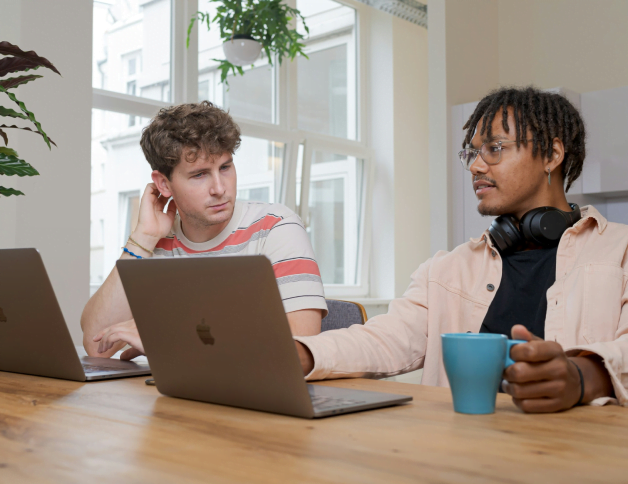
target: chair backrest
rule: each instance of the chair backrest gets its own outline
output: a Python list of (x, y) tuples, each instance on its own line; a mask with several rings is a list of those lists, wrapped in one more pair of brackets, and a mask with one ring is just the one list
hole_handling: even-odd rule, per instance
[(352, 302), (327, 299), (326, 301), (329, 313), (322, 321), (321, 332), (335, 329), (346, 328), (354, 324), (364, 324), (367, 319), (365, 309), (361, 304)]

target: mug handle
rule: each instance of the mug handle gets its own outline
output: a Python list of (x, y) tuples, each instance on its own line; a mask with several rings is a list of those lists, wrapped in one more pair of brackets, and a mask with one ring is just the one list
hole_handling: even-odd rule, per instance
[(527, 343), (527, 341), (523, 340), (508, 340), (507, 343), (507, 349), (504, 368), (508, 368), (510, 366), (515, 363), (515, 361), (511, 359), (510, 354), (511, 348), (516, 345), (519, 344), (523, 343)]

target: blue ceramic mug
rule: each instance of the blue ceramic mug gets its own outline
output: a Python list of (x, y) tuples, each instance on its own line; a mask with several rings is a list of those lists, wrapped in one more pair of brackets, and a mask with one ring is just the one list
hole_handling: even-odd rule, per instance
[(510, 340), (505, 336), (500, 334), (478, 333), (450, 333), (441, 335), (443, 360), (453, 397), (454, 410), (459, 413), (470, 414), (487, 414), (494, 413), (495, 409), (496, 398), (504, 369), (515, 363), (510, 357), (510, 348), (517, 344), (527, 342), (522, 340)]

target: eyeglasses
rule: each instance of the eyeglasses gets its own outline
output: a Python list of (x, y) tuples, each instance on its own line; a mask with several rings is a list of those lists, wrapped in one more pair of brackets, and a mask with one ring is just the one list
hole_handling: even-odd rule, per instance
[[(517, 142), (514, 140), (507, 140), (505, 141), (494, 141), (483, 143), (479, 150), (469, 147), (462, 150), (458, 153), (458, 155), (464, 168), (470, 171), (470, 169), (479, 154), (485, 163), (489, 165), (496, 165), (502, 160), (502, 145)], [(531, 140), (520, 140), (522, 142), (533, 141)]]

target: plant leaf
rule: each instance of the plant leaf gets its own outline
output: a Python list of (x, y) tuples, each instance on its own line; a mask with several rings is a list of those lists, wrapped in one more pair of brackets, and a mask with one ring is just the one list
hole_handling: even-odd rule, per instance
[(24, 193), (20, 191), (11, 188), (7, 188), (0, 186), (0, 196), (4, 196), (7, 197), (13, 195), (24, 195)]
[(38, 131), (43, 137), (50, 150), (51, 149), (50, 142), (47, 135), (43, 130), (40, 123), (36, 120), (34, 114), (27, 109), (24, 103), (18, 100), (13, 93), (4, 88), (5, 87), (0, 86), (0, 92), (4, 92), (7, 96), (19, 106), (23, 113), (27, 115), (28, 119), (34, 124)]
[(19, 156), (16, 151), (10, 148), (6, 147), (0, 147), (0, 153), (17, 157)]
[[(0, 124), (0, 130), (3, 134), (2, 128), (7, 129), (19, 129), (28, 131), (41, 135), (41, 133), (34, 131), (27, 127), (19, 127), (15, 125), (10, 126), (2, 124), (1, 126)], [(57, 146), (55, 142), (52, 139), (48, 138), (48, 139), (53, 145)], [(6, 139), (5, 144), (9, 143), (8, 142), (8, 139)], [(5, 133), (3, 137), (7, 137)], [(0, 136), (2, 136), (1, 133)]]
[(4, 106), (0, 106), (0, 116), (6, 117), (10, 117), (24, 119), (29, 119), (26, 115), (5, 107)]
[(34, 51), (29, 51), (27, 52), (23, 51), (17, 46), (6, 41), (0, 42), (0, 54), (11, 56), (29, 61), (34, 65), (46, 67), (60, 75), (60, 73), (50, 61), (43, 57), (38, 56)]
[(8, 137), (6, 133), (1, 129), (0, 130), (0, 137), (2, 137), (5, 143), (5, 145), (8, 145)]
[(44, 77), (40, 75), (29, 75), (27, 76), (22, 76), (1, 80), (0, 81), (0, 85), (6, 89), (13, 88), (39, 78)]
[(0, 175), (12, 176), (16, 175), (20, 177), (27, 176), (34, 176), (39, 175), (36, 169), (26, 162), (14, 156), (0, 153)]
[(13, 73), (32, 70), (37, 70), (40, 66), (35, 62), (25, 59), (14, 57), (7, 57), (0, 60), (0, 77), (4, 76), (10, 73)]

